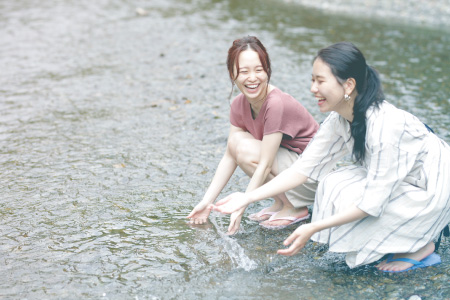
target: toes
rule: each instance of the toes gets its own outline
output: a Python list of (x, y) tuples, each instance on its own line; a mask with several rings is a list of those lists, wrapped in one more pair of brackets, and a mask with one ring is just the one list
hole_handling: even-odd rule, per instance
[(269, 226), (283, 226), (288, 225), (292, 222), (288, 221), (273, 221), (269, 222), (263, 222), (264, 225)]
[(258, 216), (257, 221), (265, 221), (269, 219), (270, 217), (270, 215), (263, 215), (259, 217)]
[(381, 262), (375, 266), (376, 268), (380, 270), (381, 269), (384, 267), (385, 267), (387, 261), (385, 260)]
[(383, 271), (388, 271), (395, 272), (402, 271), (408, 269), (411, 265), (412, 264), (401, 262), (390, 262), (384, 261), (379, 264), (375, 266), (378, 270)]

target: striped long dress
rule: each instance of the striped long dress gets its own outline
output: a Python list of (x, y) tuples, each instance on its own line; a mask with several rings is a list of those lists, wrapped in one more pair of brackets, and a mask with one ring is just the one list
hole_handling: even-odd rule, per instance
[(353, 164), (332, 171), (336, 163), (345, 156), (352, 153), (353, 141), (350, 132), (350, 123), (333, 111), (322, 124), (319, 130), (301, 157), (292, 167), (299, 172), (320, 182), (315, 199), (312, 221), (320, 220), (345, 210), (352, 203), (370, 215), (361, 220), (324, 230), (313, 235), (312, 240), (322, 243), (328, 243), (330, 251), (347, 253), (346, 262), (351, 268), (378, 260), (388, 253), (415, 252), (436, 238), (440, 232), (450, 221), (450, 147), (435, 135), (429, 132), (424, 125), (414, 116), (384, 101), (379, 108), (370, 108), (367, 112), (366, 154), (364, 163), (360, 165)]

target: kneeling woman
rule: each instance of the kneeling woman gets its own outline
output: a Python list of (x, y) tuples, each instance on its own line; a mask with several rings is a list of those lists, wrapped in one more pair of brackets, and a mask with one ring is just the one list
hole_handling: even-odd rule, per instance
[[(332, 45), (319, 51), (313, 63), (311, 91), (317, 99), (321, 112), (331, 112), (299, 160), (290, 168), (265, 185), (249, 193), (235, 193), (218, 202), (214, 209), (228, 214), (245, 205), (288, 190), (311, 178), (321, 181), (317, 190), (311, 223), (300, 226), (284, 243), (291, 246), (277, 252), (284, 255), (293, 255), (303, 248), (309, 239), (323, 243), (328, 243), (330, 251), (347, 253), (346, 262), (351, 267), (372, 263), (388, 254), (387, 259), (377, 265), (378, 269), (389, 272), (399, 272), (440, 263), (440, 258), (435, 252), (433, 241), (450, 222), (450, 147), (434, 134), (430, 132), (419, 119), (385, 101), (377, 72), (367, 65), (363, 55), (353, 44), (344, 42)], [(355, 163), (332, 172), (333, 167), (338, 160), (351, 153)]]
[[(237, 86), (241, 92), (233, 101), (231, 105), (230, 120), (231, 124), (226, 151), (216, 170), (215, 175), (203, 198), (188, 216), (194, 224), (205, 224), (211, 210), (210, 204), (214, 202), (238, 166), (251, 178), (247, 191), (251, 191), (273, 178), (280, 172), (289, 167), (296, 161), (316, 132), (319, 126), (308, 111), (295, 99), (269, 83), (271, 75), (270, 59), (264, 45), (255, 37), (249, 36), (234, 41), (228, 52), (227, 64), (229, 75), (233, 85)], [(316, 182), (312, 181), (304, 185), (290, 191), (273, 195), (275, 201), (272, 206), (250, 216), (252, 220), (263, 221), (261, 225), (272, 228), (279, 228), (296, 223), (309, 217), (307, 206), (313, 203), (317, 186)], [(234, 234), (238, 229), (245, 207), (231, 216), (228, 234)]]

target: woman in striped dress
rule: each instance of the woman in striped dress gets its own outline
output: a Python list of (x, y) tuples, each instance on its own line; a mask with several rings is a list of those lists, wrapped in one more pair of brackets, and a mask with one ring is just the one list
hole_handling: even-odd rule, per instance
[[(310, 238), (315, 241), (329, 244), (329, 251), (347, 253), (346, 262), (351, 267), (372, 263), (387, 255), (387, 259), (377, 265), (377, 269), (388, 272), (399, 272), (441, 263), (433, 242), (450, 221), (450, 147), (427, 129), (423, 123), (414, 116), (389, 104), (384, 98), (379, 77), (375, 70), (367, 65), (363, 54), (351, 43), (341, 42), (320, 50), (313, 63), (311, 91), (316, 98), (321, 112), (331, 112), (299, 160), (269, 183), (249, 193), (235, 193), (218, 202), (212, 209), (228, 214), (240, 207), (292, 188), (304, 182), (308, 177), (319, 181), (311, 223), (302, 225), (285, 240), (284, 244), (290, 247), (277, 251), (283, 255), (293, 255), (299, 252)], [(336, 162), (351, 153), (354, 163), (336, 170), (332, 170)]]

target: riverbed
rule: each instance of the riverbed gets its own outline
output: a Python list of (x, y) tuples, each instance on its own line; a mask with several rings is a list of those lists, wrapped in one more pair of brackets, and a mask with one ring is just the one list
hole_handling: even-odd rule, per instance
[[(0, 288), (0, 298), (9, 299), (397, 299), (409, 299), (413, 294), (423, 299), (450, 299), (450, 240), (445, 238), (439, 251), (443, 264), (403, 274), (388, 275), (379, 272), (371, 265), (349, 270), (342, 254), (328, 253), (326, 246), (310, 243), (295, 257), (283, 257), (276, 254), (283, 241), (294, 229), (268, 230), (244, 217), (241, 232), (231, 237), (225, 235), (229, 217), (213, 213), (207, 226), (190, 226), (185, 218), (202, 196), (225, 149), (228, 129), (230, 83), (225, 64), (227, 51), (234, 39), (247, 35), (257, 35), (268, 49), (272, 62), (272, 83), (292, 95), (306, 107), (320, 123), (324, 118), (309, 90), (312, 59), (318, 49), (338, 41), (352, 41), (364, 52), (369, 63), (380, 72), (388, 101), (416, 115), (446, 141), (450, 143), (450, 95), (449, 74), (450, 32), (444, 28), (372, 18), (353, 17), (302, 6), (291, 1), (181, 0), (126, 1), (120, 0), (38, 2), (19, 0), (0, 4), (0, 66), (0, 112), (0, 183), (0, 268), (4, 275)], [(221, 195), (244, 190), (249, 179), (238, 170)], [(265, 200), (248, 208), (246, 215), (259, 210), (272, 200)]]

